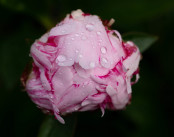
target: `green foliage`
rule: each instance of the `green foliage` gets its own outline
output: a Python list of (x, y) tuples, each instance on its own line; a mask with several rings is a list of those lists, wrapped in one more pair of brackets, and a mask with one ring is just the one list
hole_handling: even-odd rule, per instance
[(54, 118), (50, 116), (47, 116), (42, 125), (40, 129), (38, 137), (59, 137), (57, 136), (64, 137), (72, 137), (74, 133), (77, 119), (76, 116), (77, 115), (73, 115), (69, 116), (65, 118), (66, 122), (66, 126), (64, 123), (64, 125), (60, 123)]
[(125, 41), (133, 41), (139, 48), (141, 53), (142, 53), (150, 47), (153, 43), (157, 41), (158, 37), (156, 36), (151, 35), (143, 33), (133, 32), (131, 33), (123, 34), (123, 36), (122, 36)]

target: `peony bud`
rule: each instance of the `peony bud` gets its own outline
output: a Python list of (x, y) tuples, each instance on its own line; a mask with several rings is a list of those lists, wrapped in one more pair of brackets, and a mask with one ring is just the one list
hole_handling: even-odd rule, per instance
[(31, 55), (34, 61), (33, 64), (33, 68), (26, 82), (26, 90), (34, 103), (35, 103), (43, 110), (53, 113), (58, 120), (62, 123), (65, 123), (61, 115), (77, 111), (84, 111), (93, 110), (100, 108), (103, 114), (105, 109), (110, 109), (115, 110), (124, 108), (129, 103), (131, 96), (131, 78), (136, 74), (138, 80), (138, 67), (140, 59), (140, 54), (139, 50), (134, 43), (130, 41), (126, 42), (123, 42), (119, 33), (115, 30), (111, 30), (107, 27), (111, 26), (114, 21), (113, 18), (105, 27), (99, 17), (95, 15), (84, 14), (81, 10), (77, 10), (66, 16), (67, 17), (39, 39), (35, 41), (31, 48)]

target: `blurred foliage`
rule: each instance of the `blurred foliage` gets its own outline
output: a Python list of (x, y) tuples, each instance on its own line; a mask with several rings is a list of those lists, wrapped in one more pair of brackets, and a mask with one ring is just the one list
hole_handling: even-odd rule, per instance
[[(141, 78), (137, 84), (133, 86), (133, 94), (132, 103), (125, 110), (119, 111), (106, 111), (105, 115), (102, 119), (99, 111), (79, 113), (78, 116), (76, 131), (73, 137), (93, 137), (97, 136), (104, 137), (108, 136), (111, 137), (152, 137), (170, 137), (174, 136), (173, 128), (174, 130), (174, 119), (173, 115), (174, 103), (173, 99), (174, 95), (174, 89), (173, 80), (174, 74), (173, 70), (174, 64), (173, 57), (174, 45), (173, 47), (174, 17), (174, 0), (168, 0), (110, 0), (106, 1), (102, 0), (98, 1), (90, 0), (86, 1), (74, 0), (36, 0), (0, 0), (0, 14), (1, 18), (0, 31), (0, 85), (1, 92), (0, 99), (0, 137), (34, 137), (38, 135), (40, 127), (45, 115), (33, 104), (20, 84), (20, 77), (25, 67), (30, 60), (29, 53), (30, 47), (33, 42), (52, 27), (68, 13), (72, 10), (80, 8), (86, 12), (99, 15), (104, 19), (114, 18), (116, 21), (112, 28), (116, 29), (123, 34), (124, 33), (136, 31), (158, 36), (159, 40), (143, 54), (143, 58), (140, 65), (140, 74)], [(46, 122), (53, 122), (50, 118)], [(154, 42), (152, 38), (150, 42)]]
[(151, 35), (143, 33), (131, 32), (125, 34), (123, 34), (122, 37), (124, 41), (132, 41), (138, 46), (141, 53), (142, 53), (147, 50), (150, 46), (158, 40), (158, 37), (156, 36)]
[(41, 128), (40, 129), (38, 137), (58, 137), (56, 136), (65, 137), (72, 137), (74, 135), (76, 127), (77, 121), (77, 116), (74, 114), (72, 114), (65, 118), (66, 122), (66, 124), (62, 124), (53, 118), (53, 116), (47, 116), (42, 124)]

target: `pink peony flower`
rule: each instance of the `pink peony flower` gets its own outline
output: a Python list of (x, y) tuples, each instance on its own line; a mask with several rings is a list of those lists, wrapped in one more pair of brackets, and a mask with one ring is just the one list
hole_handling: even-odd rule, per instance
[(131, 96), (131, 86), (132, 84), (131, 79), (135, 74), (137, 77), (137, 81), (139, 76), (137, 71), (140, 59), (140, 54), (139, 50), (134, 43), (130, 41), (126, 42), (123, 42), (119, 33), (115, 30), (110, 30), (109, 27), (114, 22), (113, 19), (104, 26), (100, 18), (95, 15), (85, 14), (80, 10), (76, 10), (66, 16), (67, 17), (39, 39), (35, 41), (31, 48), (31, 52), (30, 54), (34, 61), (33, 64), (33, 68), (26, 82), (26, 90), (34, 103), (36, 103), (42, 110), (53, 113), (58, 120), (62, 123), (65, 123), (61, 115), (77, 111), (85, 111), (101, 108), (103, 115), (105, 108), (115, 110), (124, 108), (129, 103)]

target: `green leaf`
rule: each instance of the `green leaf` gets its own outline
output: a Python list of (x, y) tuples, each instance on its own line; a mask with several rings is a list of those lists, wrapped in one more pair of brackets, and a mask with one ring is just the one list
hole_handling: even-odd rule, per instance
[(41, 126), (38, 137), (73, 137), (76, 124), (76, 122), (77, 120), (75, 115), (72, 115), (65, 117), (65, 122), (67, 123), (63, 124), (62, 124), (52, 116), (47, 116), (42, 125)]
[(134, 32), (129, 33), (123, 34), (123, 40), (126, 41), (133, 41), (139, 48), (141, 52), (143, 52), (149, 48), (152, 44), (158, 40), (158, 37), (153, 35), (151, 35), (144, 33)]

